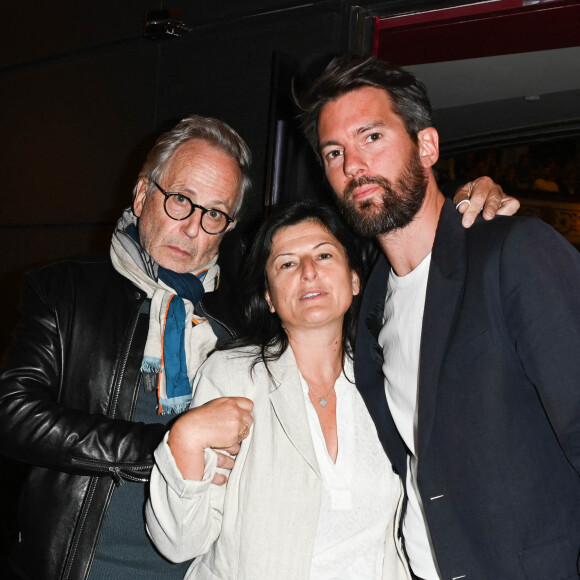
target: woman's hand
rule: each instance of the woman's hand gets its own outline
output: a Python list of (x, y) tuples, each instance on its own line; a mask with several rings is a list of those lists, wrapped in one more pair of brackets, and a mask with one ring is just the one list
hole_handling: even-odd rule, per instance
[[(180, 416), (170, 430), (167, 442), (178, 467), (183, 477), (190, 480), (201, 480), (205, 469), (205, 449), (209, 448), (222, 450), (234, 456), (240, 451), (240, 442), (248, 436), (253, 420), (251, 413), (253, 409), (253, 401), (243, 397), (222, 397), (211, 401), (199, 407), (191, 409)], [(234, 463), (234, 459), (222, 453), (218, 453), (218, 468), (231, 469)], [(223, 484), (227, 478), (221, 474), (216, 474), (212, 483)]]

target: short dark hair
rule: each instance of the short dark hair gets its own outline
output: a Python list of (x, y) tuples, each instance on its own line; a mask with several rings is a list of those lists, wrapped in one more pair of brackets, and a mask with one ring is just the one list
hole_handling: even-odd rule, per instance
[[(288, 347), (288, 339), (277, 314), (271, 313), (265, 295), (268, 288), (266, 265), (271, 253), (274, 235), (281, 229), (307, 221), (313, 221), (321, 224), (344, 247), (349, 267), (358, 274), (362, 285), (363, 279), (363, 267), (358, 239), (352, 232), (334, 207), (309, 200), (302, 200), (286, 205), (278, 206), (262, 224), (255, 237), (246, 259), (243, 274), (244, 301), (245, 307), (243, 336), (237, 340), (226, 344), (223, 348), (256, 345), (261, 347), (261, 357), (264, 361), (277, 359)], [(359, 298), (360, 294), (353, 297), (353, 302), (344, 316), (342, 344), (345, 355), (352, 356), (352, 347), (355, 337)]]
[(418, 132), (432, 125), (432, 110), (425, 85), (410, 73), (385, 61), (373, 57), (347, 56), (338, 56), (331, 60), (318, 78), (300, 95), (294, 94), (294, 100), (301, 112), (299, 116), (302, 128), (315, 153), (319, 156), (319, 145), (317, 127), (320, 113), (325, 105), (354, 90), (365, 87), (373, 87), (385, 90), (390, 97), (394, 111), (402, 120), (409, 135), (416, 143)]

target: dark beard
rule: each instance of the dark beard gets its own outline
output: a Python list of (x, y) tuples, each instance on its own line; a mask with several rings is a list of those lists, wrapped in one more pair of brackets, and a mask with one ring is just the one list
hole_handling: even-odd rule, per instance
[[(334, 195), (341, 212), (351, 227), (359, 236), (370, 238), (378, 236), (406, 226), (412, 221), (422, 205), (425, 197), (427, 186), (427, 179), (417, 153), (412, 153), (405, 167), (393, 186), (388, 179), (381, 177), (365, 176), (351, 180), (345, 189), (342, 196)], [(357, 205), (352, 198), (352, 193), (356, 188), (368, 184), (375, 184), (380, 186), (383, 191), (380, 205), (373, 199), (366, 200)]]

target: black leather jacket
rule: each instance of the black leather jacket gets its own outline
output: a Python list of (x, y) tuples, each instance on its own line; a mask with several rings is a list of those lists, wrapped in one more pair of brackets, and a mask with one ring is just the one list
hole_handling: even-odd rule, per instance
[[(20, 499), (19, 520), (20, 537), (10, 562), (17, 575), (35, 580), (84, 579), (88, 574), (105, 512), (115, 487), (125, 480), (147, 481), (153, 462), (153, 453), (168, 427), (164, 425), (131, 422), (140, 378), (140, 367), (148, 329), (148, 315), (138, 312), (147, 295), (117, 273), (107, 259), (61, 262), (26, 276), (23, 297), (23, 318), (14, 343), (7, 353), (0, 376), (0, 453), (31, 465)], [(236, 285), (227, 283), (227, 272), (222, 268), (220, 288), (204, 297), (202, 307), (221, 340), (235, 335), (235, 322), (239, 312), (235, 298), (226, 291)]]

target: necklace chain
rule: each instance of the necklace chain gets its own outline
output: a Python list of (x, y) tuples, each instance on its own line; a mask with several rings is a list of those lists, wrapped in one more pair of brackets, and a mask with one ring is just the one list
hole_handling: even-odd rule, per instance
[(326, 397), (334, 387), (334, 384), (330, 387), (324, 395), (320, 395), (313, 389), (309, 383), (307, 383), (307, 384), (309, 388), (319, 400), (319, 404), (323, 407), (327, 406), (328, 402), (326, 398)]

